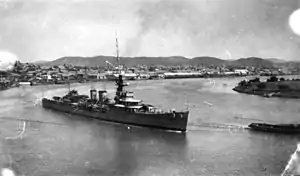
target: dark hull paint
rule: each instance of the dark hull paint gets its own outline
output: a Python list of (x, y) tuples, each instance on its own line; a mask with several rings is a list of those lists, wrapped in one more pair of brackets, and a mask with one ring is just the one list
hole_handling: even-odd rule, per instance
[(264, 92), (250, 91), (244, 90), (240, 88), (236, 87), (231, 90), (238, 92), (239, 93), (240, 93), (252, 95), (256, 95), (264, 97), (266, 97), (266, 93)]
[(42, 105), (44, 108), (76, 115), (78, 115), (101, 120), (119, 123), (131, 125), (148, 127), (167, 130), (178, 131), (185, 132), (187, 126), (189, 111), (181, 112), (175, 112), (175, 118), (173, 113), (160, 114), (148, 113), (137, 113), (124, 111), (123, 109), (111, 106), (109, 111), (105, 112), (101, 112), (84, 110), (74, 109), (70, 104), (56, 102), (45, 98), (42, 98)]
[(267, 132), (274, 133), (291, 134), (299, 134), (300, 132), (300, 127), (299, 125), (297, 126), (281, 124), (271, 125), (273, 124), (257, 123), (251, 123), (248, 127), (252, 130), (256, 131)]

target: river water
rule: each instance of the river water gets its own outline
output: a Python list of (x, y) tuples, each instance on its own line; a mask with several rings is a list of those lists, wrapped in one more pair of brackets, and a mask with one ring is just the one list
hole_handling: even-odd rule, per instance
[[(287, 123), (300, 122), (300, 100), (272, 98), (265, 98), (251, 95), (239, 94), (231, 90), (242, 78), (217, 78), (215, 79), (192, 79), (170, 80), (142, 81), (132, 82), (127, 89), (134, 91), (137, 98), (156, 105), (163, 109), (174, 108), (180, 110), (188, 102), (191, 111), (186, 135), (143, 128), (131, 127), (97, 121), (55, 112), (43, 109), (40, 104), (41, 96), (48, 97), (65, 94), (68, 90), (67, 86), (55, 86), (21, 87), (0, 92), (0, 151), (0, 167), (11, 167), (17, 175), (44, 176), (66, 175), (75, 176), (91, 175), (118, 176), (167, 176), (171, 175), (192, 176), (246, 175), (248, 176), (277, 175), (281, 174), (300, 140), (300, 136), (280, 135), (252, 132), (243, 128), (252, 122), (266, 122)], [(88, 93), (91, 86), (101, 89), (106, 89), (112, 96), (115, 88), (113, 83), (94, 83), (96, 84), (71, 85), (81, 93)], [(19, 134), (23, 133), (14, 139), (10, 138)], [(31, 121), (23, 121), (19, 119), (26, 119)]]

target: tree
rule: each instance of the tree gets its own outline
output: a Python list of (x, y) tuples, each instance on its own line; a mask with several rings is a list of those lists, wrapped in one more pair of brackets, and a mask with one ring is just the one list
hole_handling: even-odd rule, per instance
[(279, 79), (275, 76), (271, 76), (267, 81), (268, 82), (277, 82), (278, 80)]
[(287, 85), (285, 84), (279, 84), (278, 87), (280, 90), (287, 90), (291, 88)]
[(246, 86), (247, 82), (244, 80), (242, 80), (239, 84), (239, 86), (243, 87)]
[(255, 78), (249, 81), (251, 84), (251, 82), (255, 83), (259, 83), (260, 82), (260, 78), (256, 77), (258, 78)]
[(260, 83), (256, 86), (260, 89), (265, 89), (266, 88), (266, 84), (264, 83)]
[(282, 77), (281, 76), (280, 81), (284, 81), (286, 80)]

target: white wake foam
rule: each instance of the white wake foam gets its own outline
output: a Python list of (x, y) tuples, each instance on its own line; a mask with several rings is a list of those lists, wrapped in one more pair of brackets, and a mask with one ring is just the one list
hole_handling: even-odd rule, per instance
[(282, 174), (280, 175), (283, 176), (289, 176), (300, 175), (300, 143), (297, 144), (297, 149), (295, 151), (291, 156), (291, 157)]

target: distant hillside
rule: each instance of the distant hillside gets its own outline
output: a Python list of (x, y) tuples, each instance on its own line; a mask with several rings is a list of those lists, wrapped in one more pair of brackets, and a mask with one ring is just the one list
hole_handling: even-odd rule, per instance
[[(136, 57), (132, 58), (128, 57), (121, 57), (120, 59), (120, 63), (128, 66), (143, 65), (141, 64), (148, 65), (176, 65), (188, 63), (188, 58), (183, 57), (179, 56), (172, 56), (168, 57)], [(105, 61), (107, 61), (113, 64), (116, 64), (116, 57), (110, 56), (97, 56), (93, 57), (65, 57), (49, 62), (41, 64), (44, 65), (58, 65), (69, 64), (79, 66), (104, 66), (106, 65)]]
[[(125, 65), (129, 67), (137, 65), (145, 65), (149, 66), (154, 65), (162, 65), (166, 66), (179, 65), (185, 64), (186, 65), (219, 66), (224, 65), (229, 65), (243, 67), (269, 68), (280, 67), (291, 64), (294, 65), (295, 63), (297, 67), (300, 67), (300, 62), (278, 62), (282, 60), (274, 59), (264, 59), (255, 57), (243, 58), (236, 60), (224, 60), (214, 57), (202, 56), (204, 57), (197, 57), (190, 59), (185, 57), (179, 56), (172, 56), (168, 57), (120, 57), (120, 63)], [(50, 62), (38, 63), (41, 65), (46, 65), (51, 66), (68, 64), (78, 66), (105, 66), (105, 60), (113, 64), (116, 64), (116, 58), (113, 56), (106, 56), (84, 57), (79, 57), (73, 56), (75, 57), (63, 57)]]
[(259, 68), (274, 68), (274, 63), (271, 61), (260, 58), (252, 57), (248, 57), (250, 58), (243, 58), (233, 61), (231, 61), (237, 65), (252, 67)]
[(274, 63), (282, 63), (286, 62), (286, 61), (279, 59), (275, 58), (271, 58), (269, 59), (265, 59)]
[(50, 61), (36, 61), (32, 63), (34, 64), (41, 65), (42, 64), (46, 64)]
[(223, 60), (215, 57), (211, 57), (205, 56), (207, 57), (196, 57), (188, 60), (187, 63), (187, 64), (191, 65), (195, 65), (212, 66), (220, 66), (228, 62), (228, 61)]

